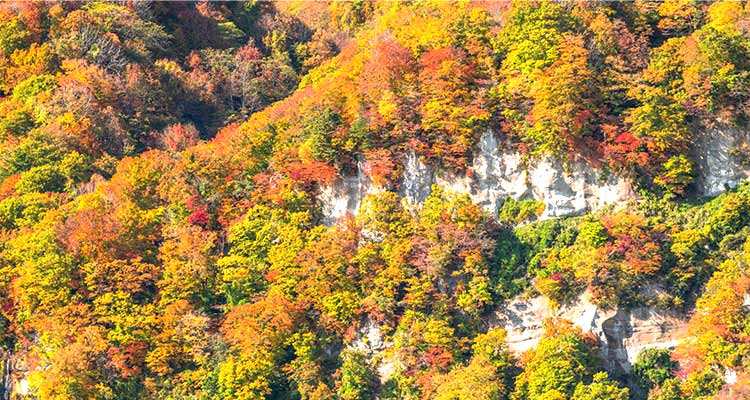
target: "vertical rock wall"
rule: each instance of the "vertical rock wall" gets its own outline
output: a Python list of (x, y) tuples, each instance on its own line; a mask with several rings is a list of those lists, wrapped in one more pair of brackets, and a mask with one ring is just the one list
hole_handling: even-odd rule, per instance
[(702, 195), (712, 197), (738, 185), (742, 180), (750, 177), (750, 132), (748, 127), (742, 128), (735, 127), (727, 124), (716, 123), (709, 127), (703, 127), (697, 130), (695, 145), (692, 149), (692, 158), (696, 161), (698, 173), (698, 188)]
[(629, 371), (641, 351), (647, 348), (673, 348), (682, 340), (687, 338), (687, 317), (651, 307), (639, 307), (628, 310), (622, 309), (603, 309), (591, 303), (585, 293), (574, 303), (553, 311), (547, 298), (541, 297), (526, 299), (522, 297), (515, 298), (496, 310), (489, 324), (502, 327), (507, 331), (509, 348), (518, 355), (537, 346), (544, 332), (544, 320), (557, 318), (571, 321), (583, 331), (595, 335), (600, 345), (600, 353), (605, 363), (604, 368), (616, 374)]
[[(584, 162), (574, 162), (566, 167), (559, 161), (548, 157), (526, 164), (523, 155), (514, 151), (503, 151), (493, 131), (487, 131), (479, 139), (469, 173), (461, 174), (428, 166), (413, 152), (405, 155), (403, 179), (398, 193), (410, 203), (418, 206), (427, 198), (433, 184), (444, 186), (451, 190), (468, 194), (474, 202), (495, 216), (506, 196), (517, 200), (532, 199), (544, 202), (545, 210), (541, 219), (578, 215), (597, 210), (609, 204), (619, 204), (635, 197), (632, 187), (626, 179), (608, 174)], [(696, 135), (691, 156), (696, 161), (698, 195), (715, 196), (735, 186), (750, 176), (750, 129), (718, 123), (695, 129)], [(384, 189), (375, 187), (364, 172), (363, 162), (359, 162), (357, 175), (343, 177), (335, 184), (322, 190), (318, 199), (322, 202), (326, 223), (333, 223), (347, 213), (355, 213), (365, 195)]]
[(357, 211), (362, 201), (367, 195), (378, 192), (383, 189), (374, 186), (371, 180), (364, 172), (364, 161), (357, 161), (357, 174), (352, 176), (345, 176), (332, 185), (327, 187), (323, 187), (318, 195), (318, 199), (322, 205), (322, 211), (324, 218), (324, 223), (328, 225), (334, 224), (338, 219), (348, 214), (355, 214)]
[[(624, 202), (634, 197), (630, 184), (625, 179), (612, 176), (605, 176), (602, 171), (582, 162), (573, 163), (566, 171), (561, 162), (548, 158), (542, 159), (527, 168), (523, 155), (517, 152), (503, 152), (493, 131), (487, 131), (482, 136), (477, 146), (469, 173), (459, 174), (452, 171), (439, 170), (427, 165), (413, 152), (405, 155), (403, 178), (399, 190), (400, 195), (413, 205), (420, 205), (429, 195), (432, 185), (437, 184), (457, 192), (468, 194), (475, 203), (483, 207), (494, 216), (507, 196), (518, 200), (534, 199), (545, 203), (545, 210), (541, 218), (547, 218), (577, 215), (599, 209), (606, 205)], [(355, 213), (364, 196), (382, 189), (374, 188), (359, 162), (357, 175), (342, 178), (335, 184), (322, 190), (319, 199), (322, 203), (326, 223), (333, 223), (348, 212)]]

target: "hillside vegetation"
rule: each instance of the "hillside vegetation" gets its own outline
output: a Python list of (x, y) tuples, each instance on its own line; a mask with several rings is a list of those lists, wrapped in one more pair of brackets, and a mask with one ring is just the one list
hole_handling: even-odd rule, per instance
[[(736, 1), (520, 2), (158, 2), (130, 0), (111, 2), (4, 2), (0, 4), (0, 341), (6, 395), (15, 398), (66, 399), (370, 399), (657, 400), (750, 398), (750, 186), (745, 183), (713, 199), (700, 198), (694, 147), (699, 133), (723, 125), (746, 130), (750, 110), (750, 3)], [(435, 186), (420, 208), (399, 199), (406, 154), (416, 153), (428, 166), (471, 174), (474, 145), (487, 130), (500, 138), (504, 150), (520, 152), (529, 166), (543, 158), (594, 165), (606, 174), (627, 178), (638, 191), (637, 201), (576, 217), (539, 220), (542, 209), (535, 201), (507, 199), (494, 217), (464, 194)], [(677, 348), (644, 350), (628, 375), (605, 373), (595, 337), (562, 320), (548, 320), (538, 348), (517, 356), (509, 351), (506, 332), (490, 323), (492, 311), (516, 296), (546, 295), (554, 308), (571, 302), (584, 292), (601, 308), (648, 306), (691, 315), (689, 336)], [(331, 226), (324, 225), (320, 191), (360, 167), (381, 191), (365, 198), (356, 215), (347, 215)], [(369, 352), (372, 327), (382, 335), (382, 348)], [(750, 155), (750, 145), (731, 149), (738, 158)]]

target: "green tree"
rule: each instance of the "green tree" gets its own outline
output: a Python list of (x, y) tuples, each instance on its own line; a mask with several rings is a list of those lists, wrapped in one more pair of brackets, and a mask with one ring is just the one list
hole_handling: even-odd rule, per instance
[(340, 158), (340, 154), (341, 149), (335, 144), (336, 136), (336, 130), (341, 126), (342, 122), (340, 116), (330, 108), (327, 108), (311, 118), (306, 124), (304, 130), (311, 150), (311, 154), (315, 160), (325, 162), (332, 164)]
[(641, 387), (647, 391), (653, 388), (661, 385), (668, 379), (672, 377), (672, 373), (677, 367), (677, 363), (671, 359), (671, 351), (664, 349), (645, 349), (639, 353), (636, 361), (632, 367), (632, 373)]
[(340, 379), (337, 393), (340, 399), (345, 400), (365, 400), (373, 397), (374, 379), (376, 374), (370, 365), (367, 355), (361, 352), (353, 350), (344, 350), (340, 356), (342, 361), (340, 369)]
[(663, 173), (654, 178), (654, 183), (662, 187), (672, 196), (685, 194), (686, 188), (693, 182), (695, 174), (693, 164), (684, 153), (676, 156), (672, 156), (663, 166)]
[(35, 167), (23, 173), (16, 186), (18, 193), (24, 194), (38, 192), (36, 193), (51, 192), (61, 192), (65, 189), (67, 179), (57, 167), (50, 165), (42, 165), (44, 166)]
[(553, 323), (548, 321), (545, 334), (536, 349), (532, 350), (527, 361), (523, 366), (524, 370), (516, 381), (516, 387), (511, 399), (518, 400), (539, 400), (568, 398), (573, 395), (579, 383), (590, 381), (596, 370), (598, 362), (595, 351), (596, 346), (593, 338), (583, 336), (581, 332), (569, 323), (564, 321)]
[(5, 15), (0, 16), (0, 50), (4, 56), (9, 56), (16, 50), (21, 48), (26, 45), (31, 34), (26, 28), (20, 16), (9, 18)]
[(629, 390), (626, 388), (620, 388), (616, 382), (610, 380), (606, 372), (599, 372), (594, 375), (592, 383), (588, 384), (578, 383), (571, 399), (572, 400), (629, 400)]

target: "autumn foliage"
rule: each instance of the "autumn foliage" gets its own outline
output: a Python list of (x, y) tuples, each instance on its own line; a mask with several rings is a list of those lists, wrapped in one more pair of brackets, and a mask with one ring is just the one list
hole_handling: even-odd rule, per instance
[[(750, 114), (750, 6), (745, 2), (379, 2), (360, 0), (348, 2), (88, 2), (0, 2), (0, 352), (4, 382), (28, 382), (28, 396), (43, 399), (578, 399), (621, 399), (646, 394), (655, 399), (741, 398), (750, 390), (747, 253), (750, 193), (746, 184), (712, 200), (695, 200), (700, 160), (693, 147), (699, 132), (710, 126), (744, 126)], [(494, 135), (504, 152), (517, 152), (524, 167), (549, 157), (567, 167), (578, 162), (598, 166), (604, 180), (616, 176), (634, 184), (639, 202), (589, 215), (540, 221), (544, 205), (528, 198), (505, 200), (494, 217), (464, 193), (433, 185), (416, 205), (403, 200), (405, 163), (415, 157), (438, 176), (474, 176), (476, 142), (485, 134)], [(601, 308), (652, 307), (691, 314), (691, 338), (673, 351), (645, 352), (628, 377), (602, 372), (595, 339), (562, 320), (550, 320), (536, 350), (513, 355), (504, 329), (494, 326), (493, 311), (518, 296), (545, 296), (562, 308), (584, 296)], [(332, 222), (325, 218), (326, 198), (335, 190), (356, 191), (357, 204), (335, 205), (354, 212)], [(730, 154), (741, 159), (748, 146), (738, 143)]]

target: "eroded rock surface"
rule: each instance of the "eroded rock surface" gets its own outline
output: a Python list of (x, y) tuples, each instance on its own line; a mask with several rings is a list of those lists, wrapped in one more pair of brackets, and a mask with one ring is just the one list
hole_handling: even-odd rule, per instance
[(2, 365), (0, 368), (2, 371), (2, 383), (0, 387), (0, 399), (5, 400), (25, 398), (31, 396), (31, 392), (28, 377), (29, 373), (27, 364), (23, 354), (8, 352), (0, 353)]
[(357, 164), (357, 174), (352, 176), (346, 176), (340, 179), (331, 186), (321, 188), (318, 198), (322, 205), (322, 211), (324, 218), (323, 222), (328, 225), (332, 224), (349, 213), (355, 215), (362, 201), (367, 195), (378, 192), (383, 189), (374, 186), (371, 180), (364, 172), (364, 162), (360, 160)]
[(381, 351), (389, 344), (384, 339), (381, 329), (376, 323), (369, 318), (366, 318), (362, 323), (358, 329), (356, 339), (348, 347), (351, 349), (364, 352), (371, 355)]
[(578, 215), (597, 210), (609, 204), (618, 204), (634, 198), (634, 193), (629, 182), (623, 178), (606, 175), (600, 170), (582, 162), (576, 162), (570, 166), (570, 172), (566, 172), (562, 164), (558, 161), (547, 158), (541, 161), (529, 170), (530, 177), (529, 185), (533, 198), (545, 204), (545, 209), (542, 219), (556, 217)]
[[(504, 151), (493, 131), (486, 131), (478, 143), (469, 172), (460, 175), (452, 171), (437, 170), (421, 161), (419, 155), (410, 152), (404, 156), (404, 173), (399, 192), (411, 205), (419, 206), (427, 198), (433, 184), (444, 186), (448, 189), (470, 195), (473, 201), (495, 216), (506, 196), (517, 200), (532, 199), (544, 202), (545, 209), (540, 219), (578, 215), (597, 210), (607, 205), (623, 203), (635, 197), (631, 185), (625, 178), (614, 176), (581, 161), (565, 166), (559, 161), (548, 157), (525, 164), (524, 156), (514, 151)], [(696, 129), (696, 135), (691, 152), (696, 164), (698, 193), (705, 196), (716, 196), (750, 178), (750, 127), (742, 128), (719, 122)], [(347, 213), (355, 213), (365, 196), (383, 189), (375, 187), (363, 171), (363, 166), (361, 161), (356, 175), (344, 177), (335, 184), (322, 190), (320, 196), (326, 223), (332, 223)]]
[[(631, 185), (623, 178), (603, 174), (600, 170), (583, 162), (575, 162), (566, 169), (561, 162), (548, 158), (536, 161), (533, 165), (527, 166), (522, 155), (514, 151), (503, 151), (494, 133), (488, 130), (482, 136), (477, 146), (471, 167), (467, 173), (459, 174), (452, 171), (438, 170), (422, 162), (416, 153), (408, 153), (404, 159), (404, 174), (398, 193), (411, 204), (419, 207), (429, 195), (432, 185), (436, 184), (457, 192), (468, 194), (476, 203), (495, 216), (507, 196), (517, 200), (534, 199), (542, 202), (546, 205), (541, 219), (556, 217), (578, 215), (599, 209), (609, 204), (622, 203), (634, 197)], [(363, 171), (363, 167), (360, 162), (357, 175), (343, 178), (331, 187), (324, 188), (319, 197), (322, 203), (326, 223), (332, 223), (348, 212), (355, 213), (365, 195), (378, 191)]]
[[(584, 293), (572, 304), (555, 309), (544, 296), (529, 298), (518, 296), (495, 310), (488, 322), (490, 328), (501, 327), (507, 331), (507, 344), (511, 352), (519, 356), (527, 351), (534, 349), (544, 335), (544, 325), (546, 320), (568, 320), (584, 332), (594, 335), (599, 343), (599, 350), (604, 368), (615, 376), (624, 376), (629, 372), (639, 353), (648, 348), (674, 348), (682, 341), (688, 339), (688, 317), (650, 307), (639, 307), (628, 310), (622, 309), (605, 310), (592, 303), (589, 299), (588, 294)], [(389, 351), (393, 344), (385, 338), (380, 327), (367, 317), (361, 324), (355, 340), (347, 347), (361, 351), (370, 356), (379, 373), (381, 383), (387, 381), (398, 368), (399, 364)]]
[(678, 315), (651, 307), (641, 307), (628, 310), (621, 309), (605, 310), (588, 301), (588, 295), (584, 294), (574, 304), (561, 307), (555, 311), (544, 296), (527, 299), (519, 296), (498, 309), (490, 321), (490, 325), (503, 327), (508, 332), (508, 347), (517, 355), (536, 347), (544, 333), (544, 322), (549, 319), (563, 319), (571, 321), (583, 331), (595, 335), (600, 344), (600, 351), (607, 370), (614, 373), (629, 372), (632, 364), (643, 349), (650, 348), (673, 348), (682, 340), (687, 338), (687, 317)]
[(725, 124), (717, 123), (712, 126), (699, 129), (693, 150), (693, 158), (696, 162), (698, 173), (698, 187), (701, 193), (706, 196), (715, 196), (724, 192), (728, 188), (736, 187), (743, 180), (750, 177), (750, 153), (750, 131), (747, 126), (743, 129)]
[(561, 162), (548, 158), (537, 161), (526, 167), (523, 155), (515, 151), (503, 152), (494, 133), (488, 130), (481, 138), (474, 155), (470, 173), (459, 175), (450, 171), (436, 171), (418, 160), (417, 155), (411, 154), (407, 157), (401, 194), (412, 204), (420, 204), (427, 196), (432, 184), (440, 185), (454, 191), (469, 194), (473, 201), (495, 216), (507, 196), (519, 200), (532, 199), (540, 201), (546, 205), (541, 219), (556, 217), (578, 215), (601, 208), (606, 205), (624, 202), (634, 197), (631, 186), (625, 179), (612, 176), (606, 176), (599, 170), (582, 162), (573, 163), (567, 170)]
[(381, 327), (368, 317), (361, 323), (355, 339), (347, 348), (363, 352), (374, 362), (381, 384), (388, 381), (398, 368), (398, 364), (395, 359), (386, 357), (385, 350), (392, 346), (392, 342), (386, 340), (383, 335)]

